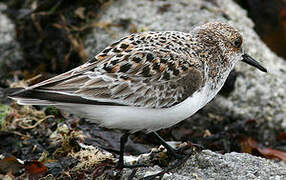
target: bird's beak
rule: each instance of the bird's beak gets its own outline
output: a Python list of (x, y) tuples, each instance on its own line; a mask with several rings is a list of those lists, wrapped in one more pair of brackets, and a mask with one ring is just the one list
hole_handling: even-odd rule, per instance
[(263, 72), (267, 72), (267, 69), (262, 66), (254, 59), (249, 55), (246, 53), (245, 52), (242, 56), (243, 60), (242, 58), (242, 61), (250, 65), (255, 67)]

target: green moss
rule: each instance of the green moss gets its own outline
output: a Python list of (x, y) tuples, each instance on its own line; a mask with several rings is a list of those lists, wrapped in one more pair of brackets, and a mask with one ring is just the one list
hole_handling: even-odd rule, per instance
[(62, 118), (58, 118), (54, 120), (58, 123), (56, 124), (62, 123), (66, 120)]
[(8, 116), (10, 111), (10, 107), (9, 106), (0, 104), (0, 129), (3, 130), (5, 129), (5, 120), (7, 116)]
[(61, 115), (59, 110), (54, 106), (50, 106), (46, 108), (45, 113), (47, 115), (55, 115), (53, 116), (57, 117)]
[(64, 122), (65, 120), (62, 116), (62, 115), (59, 109), (58, 109), (54, 106), (50, 106), (46, 108), (45, 113), (47, 115), (53, 115), (55, 117), (55, 121), (58, 123)]

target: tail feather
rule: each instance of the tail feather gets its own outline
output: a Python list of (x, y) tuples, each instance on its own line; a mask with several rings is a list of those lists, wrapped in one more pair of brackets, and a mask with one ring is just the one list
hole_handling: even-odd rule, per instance
[(12, 99), (16, 101), (17, 101), (18, 104), (23, 105), (57, 105), (57, 103), (45, 100), (34, 99), (24, 98), (17, 98), (11, 97), (11, 99)]
[(112, 105), (110, 106), (116, 105), (120, 105), (115, 103), (109, 102), (98, 102), (100, 101), (86, 99), (82, 97), (75, 94), (73, 95), (57, 93), (58, 92), (52, 92), (48, 90), (27, 89), (19, 88), (11, 88), (6, 90), (6, 92), (7, 96), (15, 100), (20, 104), (25, 105), (58, 105), (66, 103), (80, 104), (99, 105)]
[(8, 88), (4, 90), (5, 97), (6, 96), (16, 101), (17, 101), (18, 104), (23, 105), (55, 105), (55, 103), (47, 100), (43, 100), (35, 98), (34, 98), (27, 96), (27, 91), (25, 88)]

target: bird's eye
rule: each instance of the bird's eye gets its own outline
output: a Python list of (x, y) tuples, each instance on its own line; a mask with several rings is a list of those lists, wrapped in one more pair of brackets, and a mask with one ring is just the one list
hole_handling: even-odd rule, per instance
[(240, 48), (240, 47), (242, 43), (242, 39), (240, 38), (236, 38), (238, 39), (235, 39), (233, 43), (234, 47), (239, 48)]

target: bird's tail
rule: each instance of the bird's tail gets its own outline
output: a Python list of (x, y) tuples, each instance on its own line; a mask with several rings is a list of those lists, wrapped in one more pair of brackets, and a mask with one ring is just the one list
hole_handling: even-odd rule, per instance
[(78, 95), (52, 91), (43, 89), (34, 89), (14, 88), (10, 88), (5, 90), (5, 94), (10, 98), (16, 100), (18, 104), (25, 105), (60, 105), (68, 103), (71, 104), (78, 104), (97, 105), (115, 105), (114, 103), (104, 102), (102, 102), (94, 100), (87, 99)]
[(45, 99), (40, 99), (41, 95), (45, 94), (44, 92), (40, 92), (32, 90), (27, 90), (24, 88), (8, 88), (3, 91), (5, 96), (6, 96), (16, 101), (17, 101), (18, 104), (25, 105), (55, 105), (55, 103), (49, 100)]

